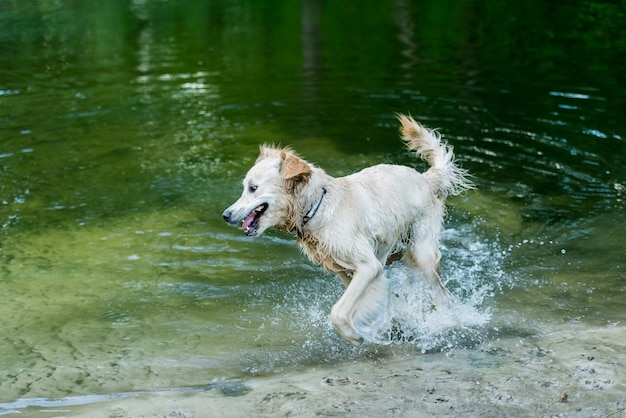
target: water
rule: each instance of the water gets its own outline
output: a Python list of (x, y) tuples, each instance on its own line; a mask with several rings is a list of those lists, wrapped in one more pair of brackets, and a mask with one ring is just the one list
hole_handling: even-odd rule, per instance
[[(614, 3), (529, 3), (501, 8), (497, 2), (412, 3), (400, 1), (361, 5), (358, 20), (350, 3), (213, 1), (51, 2), (35, 0), (0, 4), (0, 365), (0, 411), (46, 403), (40, 399), (84, 399), (163, 388), (203, 387), (221, 379), (242, 379), (352, 360), (453, 350), (512, 335), (531, 335), (623, 326), (626, 316), (624, 262), (626, 166), (623, 10)], [(275, 231), (253, 240), (223, 222), (220, 212), (239, 196), (241, 180), (263, 141), (291, 146), (336, 177), (381, 162), (422, 166), (399, 143), (394, 112), (409, 112), (429, 127), (440, 127), (464, 167), (474, 173), (477, 190), (452, 200), (442, 243), (444, 280), (456, 299), (453, 319), (437, 317), (419, 280), (411, 280), (399, 265), (388, 269), (393, 291), (391, 308), (398, 328), (394, 344), (353, 348), (337, 336), (327, 316), (342, 290), (340, 282), (304, 260), (291, 237)]]

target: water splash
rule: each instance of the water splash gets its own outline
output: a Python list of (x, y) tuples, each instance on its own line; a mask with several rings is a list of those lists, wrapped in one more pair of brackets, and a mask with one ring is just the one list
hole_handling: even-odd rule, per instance
[[(342, 285), (333, 277), (323, 274), (318, 277), (295, 281), (287, 285), (274, 282), (263, 290), (261, 298), (274, 298), (274, 308), (267, 321), (259, 331), (256, 342), (259, 346), (284, 345), (277, 353), (254, 353), (247, 357), (247, 371), (256, 374), (291, 366), (301, 366), (379, 356), (395, 347), (415, 348), (421, 352), (442, 351), (474, 345), (490, 337), (489, 325), (492, 317), (491, 306), (494, 296), (513, 283), (503, 269), (506, 252), (502, 251), (499, 242), (483, 240), (479, 231), (480, 220), (457, 229), (448, 229), (443, 233), (442, 246), (444, 257), (442, 263), (444, 283), (452, 295), (450, 309), (434, 309), (429, 290), (420, 276), (398, 261), (386, 269), (390, 290), (388, 317), (369, 324), (357, 323), (357, 328), (366, 341), (361, 347), (355, 348), (338, 336), (329, 319), (330, 310), (343, 291)], [(317, 270), (308, 272), (317, 276)]]
[(429, 290), (419, 274), (400, 263), (394, 263), (386, 272), (390, 282), (389, 323), (381, 327), (381, 322), (367, 326), (360, 324), (359, 331), (370, 342), (378, 344), (412, 344), (422, 351), (443, 350), (475, 344), (483, 340), (486, 334), (485, 328), (492, 316), (488, 303), (499, 290), (511, 283), (502, 268), (504, 253), (500, 250), (498, 241), (490, 242), (479, 240), (473, 229), (477, 226), (470, 224), (459, 229), (447, 229), (444, 233), (442, 245), (445, 257), (442, 261), (444, 270), (443, 281), (453, 297), (449, 307), (435, 307)]

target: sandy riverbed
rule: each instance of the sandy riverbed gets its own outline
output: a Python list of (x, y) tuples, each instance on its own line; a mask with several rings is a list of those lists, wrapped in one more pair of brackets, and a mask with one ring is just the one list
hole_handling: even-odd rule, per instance
[(612, 326), (598, 329), (574, 329), (545, 336), (508, 337), (486, 342), (477, 347), (417, 355), (395, 355), (375, 360), (362, 360), (326, 368), (313, 368), (280, 376), (261, 377), (213, 382), (204, 389), (174, 390), (115, 395), (109, 399), (84, 405), (29, 408), (15, 411), (20, 416), (125, 417), (310, 416), (395, 416), (401, 417), (460, 416), (523, 416), (626, 417), (626, 327)]

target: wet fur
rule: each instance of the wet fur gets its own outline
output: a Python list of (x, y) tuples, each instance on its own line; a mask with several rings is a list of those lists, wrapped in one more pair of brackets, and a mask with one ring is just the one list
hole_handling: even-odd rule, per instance
[[(273, 227), (286, 232), (297, 231), (297, 243), (309, 258), (340, 278), (346, 289), (331, 311), (331, 320), (340, 335), (355, 345), (360, 345), (364, 338), (358, 330), (369, 327), (374, 322), (384, 322), (388, 310), (389, 286), (382, 269), (390, 256), (404, 250), (402, 261), (420, 273), (432, 291), (435, 303), (439, 308), (449, 304), (449, 294), (441, 282), (439, 268), (440, 252), (438, 247), (445, 209), (445, 198), (450, 194), (457, 194), (472, 187), (466, 172), (455, 164), (452, 148), (441, 142), (438, 133), (424, 128), (411, 117), (399, 115), (401, 137), (409, 149), (429, 162), (430, 168), (422, 174), (409, 167), (383, 164), (370, 167), (348, 176), (337, 178), (328, 175), (324, 170), (305, 161), (289, 148), (262, 146), (259, 157), (244, 179), (244, 191), (241, 197), (223, 213), (224, 219), (231, 224), (239, 224), (261, 205), (267, 204), (267, 208), (254, 224), (248, 235), (260, 235), (266, 228)], [(319, 202), (319, 207), (307, 223), (303, 219)]]

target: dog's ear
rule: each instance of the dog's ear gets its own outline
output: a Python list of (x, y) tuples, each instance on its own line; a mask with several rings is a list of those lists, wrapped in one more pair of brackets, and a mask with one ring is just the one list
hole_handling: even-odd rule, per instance
[(307, 181), (311, 175), (312, 171), (309, 164), (295, 154), (291, 152), (283, 150), (281, 154), (282, 160), (280, 171), (282, 177), (286, 184), (288, 190), (292, 191), (296, 184)]

